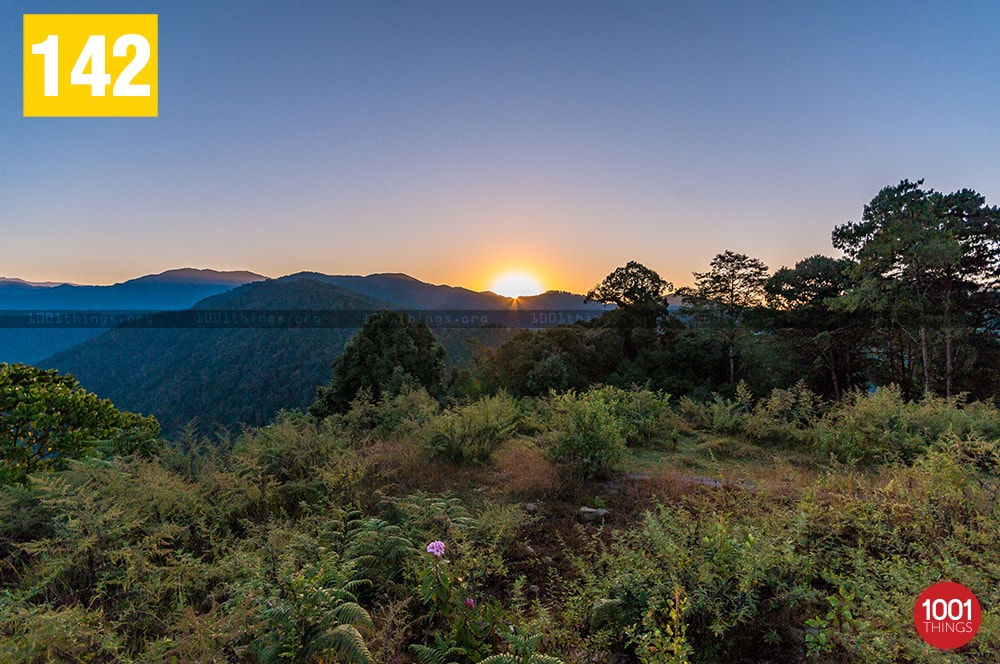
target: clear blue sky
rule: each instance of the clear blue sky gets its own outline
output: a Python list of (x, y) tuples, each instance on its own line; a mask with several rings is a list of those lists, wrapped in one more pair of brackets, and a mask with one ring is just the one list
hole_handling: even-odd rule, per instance
[[(424, 280), (483, 289), (502, 270), (520, 266), (550, 287), (584, 291), (627, 260), (639, 260), (679, 286), (726, 248), (761, 258), (774, 269), (816, 253), (833, 254), (829, 237), (834, 226), (860, 217), (863, 206), (881, 188), (908, 177), (945, 192), (968, 186), (1000, 204), (1000, 2), (635, 2), (537, 1), (373, 2), (220, 0), (6, 0), (0, 8), (0, 276), (106, 284), (179, 266), (247, 269), (274, 276), (307, 269), (333, 273), (405, 272)], [(22, 13), (159, 13), (160, 102), (158, 119), (22, 118)]]

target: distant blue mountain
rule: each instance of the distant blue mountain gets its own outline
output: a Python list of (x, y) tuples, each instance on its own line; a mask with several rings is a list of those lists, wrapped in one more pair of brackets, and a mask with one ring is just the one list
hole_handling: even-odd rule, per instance
[[(231, 272), (186, 268), (141, 277), (109, 286), (37, 284), (14, 278), (0, 278), (0, 310), (31, 311), (99, 310), (104, 311), (129, 310), (145, 310), (166, 311), (187, 309), (204, 298), (223, 293), (243, 284), (265, 280), (264, 276), (245, 271)], [(0, 362), (35, 362), (101, 334), (101, 329), (22, 329), (0, 329)]]
[[(478, 292), (460, 287), (428, 284), (404, 274), (392, 273), (374, 274), (366, 276), (342, 275), (327, 275), (311, 272), (302, 272), (280, 278), (280, 281), (292, 281), (300, 279), (311, 279), (343, 288), (352, 292), (386, 301), (404, 309), (479, 310), (506, 310), (515, 306), (515, 299), (490, 292)], [(550, 291), (539, 295), (516, 298), (516, 307), (527, 310), (552, 309), (602, 311), (608, 308), (598, 303), (585, 301), (584, 296), (560, 291)]]
[(185, 309), (202, 299), (247, 283), (263, 280), (267, 277), (249, 272), (224, 272), (186, 268), (141, 277), (109, 286), (76, 285), (66, 284), (51, 286), (36, 285), (18, 280), (6, 280), (0, 283), (0, 310), (44, 310), (49, 309), (170, 310)]

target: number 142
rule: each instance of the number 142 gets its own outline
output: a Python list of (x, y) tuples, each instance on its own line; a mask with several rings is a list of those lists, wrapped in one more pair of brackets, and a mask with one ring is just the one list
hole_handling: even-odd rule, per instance
[[(150, 97), (150, 84), (132, 84), (133, 79), (143, 70), (149, 61), (151, 49), (149, 42), (144, 36), (137, 34), (125, 34), (115, 40), (112, 50), (112, 57), (129, 57), (130, 47), (134, 49), (131, 60), (120, 73), (112, 89), (112, 97)], [(91, 86), (91, 97), (105, 97), (107, 86), (111, 85), (112, 77), (106, 70), (106, 37), (102, 35), (90, 35), (70, 73), (70, 85)], [(44, 97), (59, 97), (59, 35), (49, 35), (43, 42), (32, 44), (31, 53), (44, 56)]]

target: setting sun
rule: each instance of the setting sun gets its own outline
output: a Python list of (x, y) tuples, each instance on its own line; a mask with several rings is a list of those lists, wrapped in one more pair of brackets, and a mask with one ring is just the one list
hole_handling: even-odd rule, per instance
[(489, 289), (495, 293), (507, 297), (515, 298), (525, 296), (537, 295), (543, 292), (543, 288), (537, 278), (523, 272), (508, 272), (495, 279)]

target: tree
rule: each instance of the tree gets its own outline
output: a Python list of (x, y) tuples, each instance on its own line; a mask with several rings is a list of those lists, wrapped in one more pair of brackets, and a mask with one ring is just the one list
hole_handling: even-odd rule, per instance
[(387, 310), (376, 312), (368, 318), (361, 329), (346, 345), (343, 353), (334, 363), (331, 384), (318, 388), (318, 397), (309, 410), (312, 415), (321, 419), (335, 413), (346, 412), (361, 390), (367, 390), (374, 401), (398, 394), (407, 388), (424, 387), (432, 396), (439, 397), (443, 394), (444, 361), (445, 351), (438, 343), (428, 324), (422, 319), (414, 321), (402, 313)]
[(917, 350), (913, 363), (901, 358), (899, 366), (920, 364), (924, 393), (930, 393), (935, 378), (932, 335), (937, 337), (944, 347), (945, 364), (942, 380), (946, 396), (953, 394), (955, 343), (960, 336), (986, 324), (988, 311), (995, 306), (995, 294), (1000, 278), (1000, 209), (986, 206), (984, 197), (967, 188), (950, 194), (921, 189), (922, 181), (901, 181), (898, 185), (885, 187), (865, 206), (861, 222), (850, 222), (833, 229), (832, 243), (856, 263), (850, 271), (855, 284), (839, 303), (847, 311), (867, 310), (881, 315), (887, 326), (891, 325), (912, 341)]
[(522, 330), (499, 347), (482, 350), (477, 358), (478, 368), (489, 391), (502, 389), (515, 396), (543, 396), (552, 391), (584, 390), (592, 383), (605, 382), (623, 357), (622, 343), (616, 330), (592, 328), (580, 324), (536, 330)]
[(764, 300), (764, 286), (768, 278), (768, 268), (761, 260), (727, 250), (712, 259), (709, 271), (702, 273), (694, 272), (695, 282), (695, 289), (684, 289), (683, 294), (686, 302), (698, 302), (703, 306), (707, 305), (716, 310), (733, 323), (738, 323), (744, 311), (763, 304)]
[(635, 261), (630, 261), (623, 267), (617, 268), (600, 283), (587, 293), (586, 300), (615, 305), (621, 308), (631, 308), (651, 305), (656, 306), (662, 305), (666, 293), (673, 289), (673, 285), (663, 279), (654, 271)]
[(764, 285), (775, 329), (802, 357), (800, 365), (822, 365), (831, 389), (821, 391), (832, 392), (833, 397), (839, 400), (843, 392), (851, 386), (853, 374), (860, 366), (859, 349), (864, 331), (864, 321), (843, 311), (831, 309), (830, 303), (845, 293), (852, 286), (847, 273), (852, 261), (816, 255), (797, 262), (793, 268), (781, 267)]
[(159, 432), (159, 426), (155, 419), (117, 410), (110, 400), (103, 400), (82, 388), (75, 377), (52, 370), (44, 370), (23, 364), (0, 364), (0, 483), (21, 482), (32, 472), (62, 469), (66, 460), (83, 456), (101, 442), (108, 442), (113, 453), (120, 447), (137, 450), (143, 449), (145, 441), (155, 439)]
[(684, 288), (678, 291), (684, 301), (687, 313), (703, 320), (707, 320), (725, 336), (729, 350), (729, 383), (734, 386), (736, 373), (736, 339), (739, 326), (745, 312), (764, 303), (764, 286), (768, 277), (768, 268), (761, 260), (727, 250), (712, 259), (709, 271), (702, 273), (694, 272), (695, 288)]
[(623, 267), (618, 268), (587, 293), (586, 300), (616, 305), (617, 309), (605, 313), (598, 322), (601, 327), (614, 328), (620, 336), (626, 358), (633, 360), (645, 349), (652, 347), (658, 340), (657, 329), (667, 326), (668, 309), (665, 296), (674, 286), (663, 279), (654, 271), (635, 261), (630, 261)]

